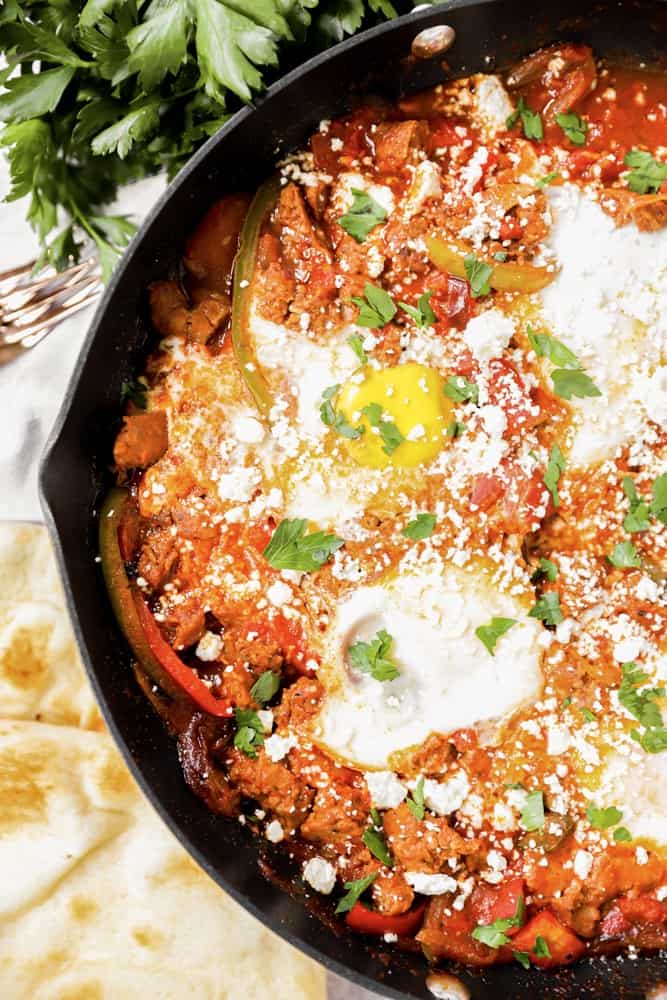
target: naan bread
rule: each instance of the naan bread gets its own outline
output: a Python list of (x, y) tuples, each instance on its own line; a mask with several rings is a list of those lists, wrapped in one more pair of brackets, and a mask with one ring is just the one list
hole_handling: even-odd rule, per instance
[[(268, 931), (230, 899), (189, 858), (140, 793), (101, 723), (76, 653), (43, 529), (18, 526), (10, 531), (5, 524), (0, 529), (0, 594), (0, 995), (3, 1000), (261, 1000), (325, 1000), (325, 972)], [(4, 582), (14, 573), (17, 593), (10, 595)], [(20, 550), (32, 565), (26, 572)]]

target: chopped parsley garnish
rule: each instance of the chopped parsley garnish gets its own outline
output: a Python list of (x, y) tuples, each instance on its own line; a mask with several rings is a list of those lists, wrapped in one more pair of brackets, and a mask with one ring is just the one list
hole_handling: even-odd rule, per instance
[(543, 936), (537, 935), (533, 952), (537, 957), (546, 958), (551, 958), (551, 953), (547, 942)]
[(306, 534), (307, 519), (285, 519), (277, 527), (263, 554), (271, 566), (276, 569), (289, 569), (307, 572), (312, 572), (318, 569), (344, 544), (344, 540), (338, 536), (320, 531)]
[(267, 704), (279, 689), (281, 684), (281, 676), (269, 669), (262, 674), (252, 686), (250, 692), (251, 697), (257, 702), (261, 704)]
[(497, 948), (507, 945), (510, 941), (507, 931), (513, 928), (522, 926), (525, 918), (525, 902), (522, 895), (518, 897), (515, 913), (512, 917), (495, 919), (490, 925), (479, 925), (472, 931), (472, 938), (492, 948)]
[(586, 373), (580, 369), (575, 370), (563, 368), (556, 368), (551, 373), (554, 391), (558, 396), (569, 401), (573, 396), (580, 398), (601, 396), (601, 392)]
[(648, 729), (661, 728), (663, 724), (662, 716), (656, 700), (664, 695), (664, 689), (648, 687), (637, 691), (637, 687), (649, 679), (647, 674), (638, 667), (634, 660), (621, 664), (622, 678), (618, 693), (619, 703), (643, 726)]
[(390, 322), (396, 314), (397, 307), (387, 292), (381, 288), (366, 282), (363, 298), (355, 296), (351, 300), (360, 309), (356, 324), (373, 329), (380, 328)]
[(121, 382), (121, 404), (131, 401), (137, 409), (145, 410), (147, 406), (147, 396), (148, 386), (140, 379), (132, 379)]
[(382, 628), (377, 633), (375, 638), (370, 642), (357, 641), (348, 648), (348, 654), (350, 661), (355, 668), (379, 681), (391, 681), (400, 675), (396, 664), (390, 654), (393, 637)]
[(613, 837), (614, 841), (619, 843), (624, 842), (629, 842), (632, 840), (632, 836), (628, 829), (624, 827), (618, 827), (613, 833)]
[(340, 384), (336, 384), (325, 389), (322, 395), (322, 402), (320, 406), (320, 419), (326, 426), (331, 427), (341, 436), (353, 440), (357, 440), (363, 433), (365, 429), (361, 426), (357, 427), (351, 426), (342, 412), (336, 412), (332, 401), (334, 397), (340, 388)]
[(631, 733), (631, 737), (636, 740), (647, 753), (659, 753), (667, 750), (667, 728), (662, 727), (648, 729), (641, 733), (635, 729)]
[(567, 137), (574, 145), (579, 146), (585, 145), (588, 127), (588, 123), (574, 112), (570, 112), (557, 114), (554, 118)]
[(538, 179), (535, 183), (535, 187), (539, 188), (543, 188), (551, 184), (556, 180), (560, 179), (561, 175), (558, 171), (553, 171)]
[(414, 817), (420, 821), (424, 819), (425, 812), (424, 789), (424, 778), (420, 777), (413, 790), (406, 800), (406, 805)]
[(667, 525), (667, 473), (665, 473), (654, 480), (652, 491), (652, 498), (650, 506), (650, 512), (662, 523)]
[(332, 400), (341, 387), (340, 384), (335, 384), (325, 389), (322, 395), (322, 402), (320, 406), (320, 416), (322, 423), (329, 427), (334, 426), (336, 415)]
[(363, 340), (359, 335), (355, 334), (348, 337), (347, 342), (361, 363), (362, 364), (367, 364), (368, 358), (363, 346)]
[(488, 625), (479, 626), (475, 631), (475, 635), (479, 638), (491, 655), (494, 655), (496, 644), (500, 637), (507, 633), (512, 626), (518, 623), (516, 620), (502, 617), (493, 617)]
[(628, 185), (631, 191), (639, 194), (658, 193), (662, 184), (667, 178), (667, 163), (658, 163), (650, 153), (637, 149), (632, 149), (625, 154), (624, 164), (632, 169), (627, 176)]
[(251, 758), (256, 757), (257, 748), (264, 744), (264, 727), (257, 713), (250, 709), (243, 709), (235, 708), (234, 711), (237, 729), (234, 739), (234, 746)]
[(436, 521), (435, 515), (428, 513), (420, 513), (402, 529), (402, 535), (414, 541), (422, 540), (430, 537), (435, 527)]
[(510, 129), (514, 127), (520, 119), (522, 124), (524, 135), (527, 139), (541, 140), (544, 135), (543, 125), (541, 117), (539, 113), (532, 110), (527, 106), (523, 97), (519, 97), (517, 109), (506, 119), (506, 128)]
[(382, 827), (381, 820), (379, 816), (372, 820), (371, 825), (365, 830), (362, 840), (372, 855), (388, 867), (393, 867), (394, 862), (387, 846)]
[(479, 395), (479, 388), (477, 384), (469, 380), (463, 376), (449, 376), (444, 387), (444, 395), (456, 402), (463, 402), (470, 401), (477, 404)]
[(593, 829), (606, 830), (616, 825), (621, 821), (623, 814), (619, 809), (613, 806), (602, 808), (597, 807), (592, 803), (587, 807), (586, 816)]
[(509, 254), (505, 251), (496, 251), (493, 255), (493, 259), (501, 263), (507, 262)]
[(413, 319), (419, 328), (425, 328), (430, 326), (435, 323), (437, 318), (430, 304), (430, 299), (433, 293), (431, 291), (427, 291), (422, 294), (418, 300), (417, 308), (404, 302), (399, 302), (399, 306)]
[(538, 357), (544, 357), (560, 368), (576, 370), (580, 369), (580, 364), (573, 352), (557, 339), (546, 333), (536, 333), (528, 324), (526, 331), (529, 342)]
[(515, 960), (527, 971), (530, 967), (530, 954), (524, 951), (514, 950), (512, 953)]
[(579, 710), (582, 716), (586, 722), (593, 722), (597, 721), (597, 717), (589, 708), (585, 706), (580, 706)]
[(547, 466), (544, 477), (544, 483), (551, 495), (554, 507), (559, 507), (560, 503), (560, 499), (558, 491), (558, 483), (561, 475), (565, 468), (565, 459), (558, 445), (554, 444), (551, 450)]
[(638, 493), (633, 479), (629, 476), (624, 476), (622, 482), (623, 492), (628, 499), (630, 504), (630, 509), (623, 522), (624, 529), (630, 533), (642, 532), (648, 530), (650, 526), (649, 515), (649, 504), (641, 498)]
[(347, 891), (346, 895), (341, 898), (336, 908), (336, 914), (349, 912), (358, 901), (363, 894), (373, 883), (377, 877), (378, 872), (374, 872), (369, 875), (360, 879), (344, 883), (344, 887)]
[(353, 198), (352, 203), (347, 213), (339, 219), (339, 223), (344, 230), (359, 243), (362, 243), (373, 229), (387, 218), (387, 211), (373, 198), (365, 191), (354, 187), (351, 191)]
[(406, 440), (395, 423), (387, 419), (383, 415), (383, 409), (378, 403), (370, 403), (362, 409), (372, 427), (378, 430), (383, 443), (383, 450), (385, 454), (390, 455)]
[(641, 559), (633, 543), (629, 539), (616, 544), (611, 554), (607, 556), (608, 561), (616, 568), (637, 568), (641, 566)]
[(470, 284), (472, 297), (477, 298), (487, 295), (491, 292), (489, 281), (493, 271), (492, 267), (484, 262), (477, 259), (473, 253), (469, 253), (464, 258), (464, 266), (466, 275)]
[(541, 557), (539, 561), (539, 565), (531, 577), (531, 582), (536, 582), (542, 577), (544, 577), (552, 583), (556, 580), (558, 573), (558, 568), (553, 562), (543, 557)]
[(542, 791), (536, 791), (529, 794), (526, 799), (521, 816), (521, 823), (527, 832), (531, 832), (541, 830), (544, 826), (545, 821), (543, 795)]
[(460, 422), (454, 420), (447, 426), (446, 433), (447, 437), (455, 439), (461, 436), (467, 429), (467, 424)]
[(542, 620), (547, 625), (559, 625), (563, 620), (563, 614), (560, 605), (558, 592), (553, 591), (547, 591), (538, 600), (533, 608), (529, 611), (529, 616), (535, 618)]

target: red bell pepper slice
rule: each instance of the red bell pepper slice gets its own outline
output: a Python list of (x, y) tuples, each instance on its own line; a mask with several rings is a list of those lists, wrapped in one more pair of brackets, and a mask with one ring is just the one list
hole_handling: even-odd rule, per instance
[(145, 673), (171, 697), (178, 698), (187, 695), (204, 711), (215, 716), (226, 717), (232, 714), (232, 706), (226, 701), (215, 697), (209, 689), (177, 655), (164, 639), (154, 618), (139, 591), (128, 579), (123, 552), (127, 552), (128, 541), (124, 534), (128, 523), (127, 508), (129, 495), (126, 489), (114, 488), (108, 495), (100, 511), (99, 545), (103, 572), (113, 610), (120, 626), (134, 654)]
[(188, 696), (203, 710), (212, 715), (220, 717), (230, 717), (233, 713), (232, 705), (226, 700), (216, 698), (210, 690), (180, 658), (163, 637), (152, 613), (141, 595), (135, 591), (133, 598), (141, 626), (152, 651), (167, 673)]
[[(542, 968), (551, 968), (572, 963), (581, 957), (585, 951), (585, 944), (571, 931), (560, 923), (556, 917), (547, 909), (537, 913), (512, 939), (512, 950), (529, 952), (531, 963)], [(538, 937), (542, 937), (548, 946), (549, 956), (534, 954)]]
[(360, 902), (356, 902), (345, 918), (349, 927), (356, 932), (377, 936), (382, 936), (387, 933), (395, 934), (399, 937), (414, 937), (422, 925), (426, 906), (425, 902), (420, 903), (406, 913), (398, 915), (387, 915), (369, 909)]

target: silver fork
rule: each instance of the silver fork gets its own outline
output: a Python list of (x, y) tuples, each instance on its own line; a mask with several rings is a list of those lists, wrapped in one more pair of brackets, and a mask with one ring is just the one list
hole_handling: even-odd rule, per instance
[(101, 273), (98, 260), (92, 254), (60, 273), (50, 267), (33, 274), (34, 261), (7, 271), (0, 273), (0, 366), (7, 363), (39, 343), (60, 323), (88, 305), (99, 295), (102, 288)]

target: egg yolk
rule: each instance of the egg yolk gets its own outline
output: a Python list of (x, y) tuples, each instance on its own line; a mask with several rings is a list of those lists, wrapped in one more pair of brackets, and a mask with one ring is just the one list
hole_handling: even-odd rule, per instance
[(399, 366), (377, 370), (370, 366), (364, 366), (343, 385), (336, 403), (336, 411), (342, 415), (349, 426), (349, 436), (343, 435), (343, 441), (353, 459), (360, 465), (373, 468), (410, 468), (432, 461), (446, 442), (446, 430), (452, 414), (453, 404), (444, 394), (444, 381), (436, 371), (419, 363), (411, 362)]

